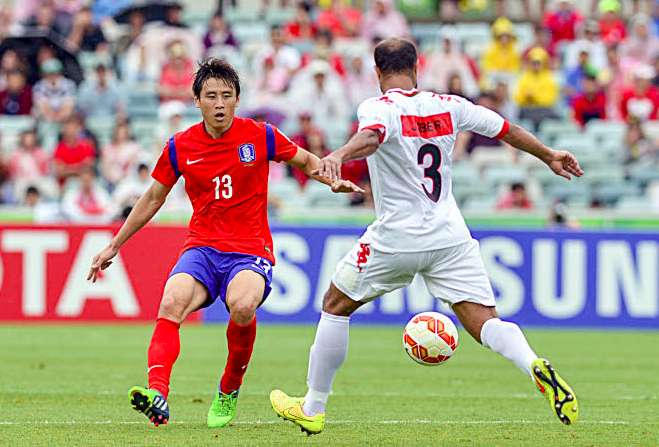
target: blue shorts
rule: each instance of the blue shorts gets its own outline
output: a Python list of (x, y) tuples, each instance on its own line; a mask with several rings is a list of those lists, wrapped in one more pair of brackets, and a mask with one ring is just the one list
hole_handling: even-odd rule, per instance
[(205, 246), (189, 248), (183, 253), (170, 273), (169, 277), (179, 273), (186, 273), (192, 276), (206, 287), (208, 294), (208, 299), (201, 307), (207, 307), (214, 303), (218, 297), (226, 304), (226, 294), (229, 283), (240, 271), (251, 270), (261, 274), (265, 280), (265, 287), (262, 302), (266, 299), (271, 290), (272, 274), (272, 266), (269, 260), (260, 257), (238, 253), (224, 252)]

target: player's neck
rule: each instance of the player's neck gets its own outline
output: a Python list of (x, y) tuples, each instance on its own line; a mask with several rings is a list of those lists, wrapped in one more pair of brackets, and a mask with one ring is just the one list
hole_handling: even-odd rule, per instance
[(211, 138), (216, 139), (222, 137), (231, 127), (233, 122), (233, 118), (227, 125), (221, 128), (215, 128), (211, 126), (205, 121), (203, 122), (205, 131)]
[(391, 75), (382, 80), (381, 85), (382, 92), (384, 93), (391, 89), (412, 90), (416, 88), (416, 84), (412, 78), (407, 75), (402, 74), (398, 75)]

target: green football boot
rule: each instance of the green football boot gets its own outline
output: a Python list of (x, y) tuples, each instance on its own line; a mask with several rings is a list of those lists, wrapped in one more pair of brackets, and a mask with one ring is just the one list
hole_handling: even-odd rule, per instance
[(207, 421), (208, 428), (222, 428), (229, 424), (230, 421), (234, 419), (236, 412), (237, 401), (239, 392), (237, 390), (227, 394), (220, 392), (218, 392), (215, 397), (208, 412)]

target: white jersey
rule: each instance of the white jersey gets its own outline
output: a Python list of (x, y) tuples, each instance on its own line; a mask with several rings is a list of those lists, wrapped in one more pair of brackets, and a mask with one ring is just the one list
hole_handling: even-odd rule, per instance
[(503, 137), (510, 126), (500, 115), (484, 107), (475, 105), (461, 97), (414, 90), (390, 89), (382, 96), (365, 100), (358, 108), (359, 130), (370, 129), (379, 131), (381, 144), (375, 153), (367, 158), (377, 218), (362, 237), (360, 242), (372, 244), (377, 250), (385, 252), (414, 252), (440, 249), (455, 246), (470, 240), (471, 236), (452, 194), (451, 177), (451, 158), (458, 131), (472, 131), (488, 137)]

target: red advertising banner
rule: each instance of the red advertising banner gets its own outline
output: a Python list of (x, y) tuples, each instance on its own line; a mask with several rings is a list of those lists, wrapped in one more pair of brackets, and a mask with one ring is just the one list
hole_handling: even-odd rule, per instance
[[(155, 318), (167, 275), (175, 263), (186, 233), (186, 228), (177, 226), (147, 226), (136, 234), (123, 247), (110, 268), (104, 271), (102, 277), (95, 283), (86, 280), (92, 257), (108, 244), (119, 227), (45, 226), (1, 225), (0, 230), (0, 321), (41, 320), (151, 321)], [(190, 319), (199, 319), (198, 313), (193, 313)]]

